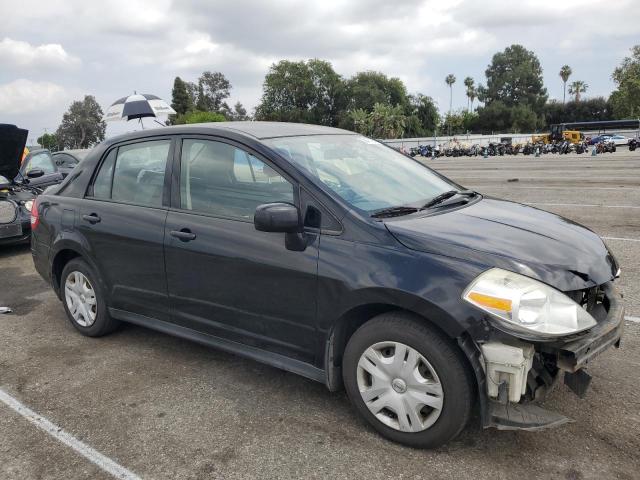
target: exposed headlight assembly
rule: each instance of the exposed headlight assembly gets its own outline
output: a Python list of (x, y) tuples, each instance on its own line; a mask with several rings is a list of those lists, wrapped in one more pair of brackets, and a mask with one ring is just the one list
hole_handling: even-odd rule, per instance
[(27, 200), (29, 201), (25, 201), (23, 205), (27, 211), (31, 212), (32, 207), (33, 205), (33, 201), (31, 200)]
[(463, 294), (463, 299), (488, 313), (509, 329), (529, 335), (552, 338), (572, 334), (586, 330), (596, 325), (595, 319), (578, 304), (561, 292), (537, 280), (510, 271), (494, 268), (481, 274), (468, 286)]

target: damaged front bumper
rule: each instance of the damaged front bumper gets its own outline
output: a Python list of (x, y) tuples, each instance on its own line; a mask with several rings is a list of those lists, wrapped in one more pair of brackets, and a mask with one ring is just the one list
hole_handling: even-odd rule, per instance
[(459, 343), (473, 364), (480, 391), (483, 426), (512, 430), (537, 430), (556, 426), (572, 421), (559, 413), (548, 411), (535, 403), (544, 399), (547, 393), (563, 375), (565, 384), (581, 398), (586, 394), (591, 378), (583, 369), (596, 356), (612, 346), (619, 348), (624, 324), (624, 309), (621, 296), (612, 283), (608, 282), (600, 287), (603, 293), (602, 301), (593, 313), (597, 321), (597, 325), (585, 333), (552, 342), (524, 342), (520, 340), (502, 338), (485, 343), (479, 346), (469, 338)]

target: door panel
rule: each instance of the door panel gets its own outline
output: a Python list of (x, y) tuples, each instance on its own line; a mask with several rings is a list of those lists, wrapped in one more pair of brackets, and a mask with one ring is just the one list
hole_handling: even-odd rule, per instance
[[(316, 281), (318, 251), (316, 238), (303, 253), (286, 250), (284, 234), (257, 232), (252, 223), (173, 211), (168, 214), (166, 226), (166, 270), (170, 299), (174, 314), (173, 321), (180, 325), (292, 356), (311, 362), (315, 345)], [(170, 235), (170, 231), (177, 231), (187, 229), (197, 236), (192, 241), (184, 241)]]
[(99, 170), (78, 213), (76, 224), (86, 240), (109, 291), (110, 307), (167, 321), (170, 317), (164, 261), (164, 230), (168, 207), (163, 205), (166, 178), (172, 167), (167, 161), (172, 151), (170, 138), (119, 145), (110, 150), (102, 160)]
[[(80, 210), (76, 225), (88, 242), (92, 251), (92, 255), (109, 290), (110, 307), (169, 321), (170, 317), (164, 266), (163, 236), (167, 211), (163, 209), (128, 205), (112, 202), (85, 199)], [(100, 219), (97, 223), (89, 218), (93, 216)]]
[(169, 212), (165, 232), (165, 252), (167, 280), (174, 322), (187, 327), (291, 356), (304, 361), (314, 361), (318, 237), (311, 238), (305, 252), (287, 251), (284, 233), (256, 232), (253, 223), (253, 215), (258, 205), (273, 202), (295, 202), (295, 185), (265, 161), (230, 143), (205, 139), (184, 139), (176, 168), (179, 172), (178, 193), (174, 201), (176, 209)]

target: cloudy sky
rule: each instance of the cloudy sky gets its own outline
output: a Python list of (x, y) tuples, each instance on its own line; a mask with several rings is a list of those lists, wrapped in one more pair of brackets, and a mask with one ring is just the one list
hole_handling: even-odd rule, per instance
[[(537, 53), (544, 69), (545, 81), (551, 98), (562, 98), (562, 84), (557, 72), (564, 63), (571, 65), (574, 79), (585, 80), (589, 86), (587, 96), (608, 95), (613, 88), (610, 73), (640, 38), (637, 4), (632, 0), (586, 0), (454, 1), (324, 0), (315, 2), (292, 0), (175, 0), (117, 0), (85, 1), (22, 0), (0, 4), (0, 123), (15, 123), (30, 130), (32, 139), (56, 128), (71, 101), (92, 93), (104, 108), (120, 97), (136, 91), (156, 94), (169, 100), (174, 76), (194, 81), (203, 70), (222, 71), (233, 84), (231, 103), (240, 100), (251, 110), (259, 101), (263, 78), (270, 64), (281, 59), (323, 58), (332, 62), (338, 73), (348, 76), (359, 70), (377, 70), (404, 80), (410, 92), (419, 92), (434, 96), (442, 111), (448, 108), (448, 91), (443, 78), (451, 72), (459, 79), (454, 86), (454, 108), (467, 105), (462, 80), (468, 75), (483, 83), (485, 69), (494, 53), (513, 43), (520, 43)], [(133, 126), (108, 126), (108, 136)]]

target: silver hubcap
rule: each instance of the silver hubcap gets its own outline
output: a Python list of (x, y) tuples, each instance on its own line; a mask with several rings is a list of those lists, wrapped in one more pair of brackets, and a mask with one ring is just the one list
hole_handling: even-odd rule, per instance
[(89, 327), (95, 322), (97, 311), (97, 305), (95, 292), (92, 286), (86, 277), (81, 272), (73, 271), (67, 277), (65, 283), (65, 298), (68, 309), (72, 316), (75, 322), (84, 327)]
[(427, 429), (435, 423), (442, 411), (444, 395), (440, 381), (434, 369), (424, 356), (411, 347), (397, 342), (380, 342), (366, 349), (359, 359), (357, 370), (357, 383), (362, 398), (369, 410), (384, 424), (399, 431), (410, 432), (419, 432)]

